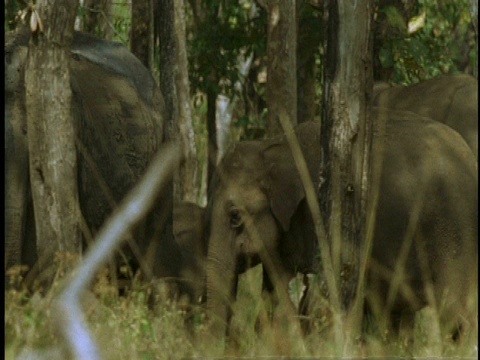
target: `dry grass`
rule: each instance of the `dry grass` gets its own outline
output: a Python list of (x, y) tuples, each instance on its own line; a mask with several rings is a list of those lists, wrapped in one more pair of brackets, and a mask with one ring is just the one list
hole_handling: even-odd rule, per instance
[[(165, 283), (159, 282), (155, 286), (135, 284), (124, 296), (117, 296), (102, 271), (90, 291), (83, 299), (83, 306), (90, 329), (104, 359), (161, 359), (184, 358), (211, 358), (219, 352), (206, 330), (204, 311), (198, 308), (190, 314), (177, 302), (168, 299)], [(238, 300), (235, 304), (230, 333), (225, 351), (228, 356), (238, 358), (287, 357), (291, 358), (310, 357), (321, 358), (339, 355), (339, 349), (334, 340), (328, 308), (328, 301), (317, 297), (314, 308), (311, 333), (303, 337), (291, 331), (294, 319), (280, 319), (272, 323), (263, 321), (258, 328), (257, 319), (268, 313), (268, 306), (260, 299), (261, 268), (257, 267), (241, 276)], [(49, 292), (43, 296), (38, 293), (29, 296), (26, 291), (11, 290), (5, 291), (5, 353), (7, 359), (28, 358), (62, 359), (66, 357), (62, 350), (62, 341), (54, 322), (55, 309), (53, 300), (62, 285), (57, 281)], [(357, 358), (364, 357), (387, 358), (438, 357), (476, 358), (477, 328), (463, 343), (455, 343), (446, 338), (441, 341), (441, 354), (437, 353), (438, 345), (429, 338), (430, 326), (428, 316), (424, 315), (412, 341), (412, 333), (398, 336), (385, 332), (379, 332), (375, 323), (367, 319), (363, 339), (342, 352), (343, 356)]]

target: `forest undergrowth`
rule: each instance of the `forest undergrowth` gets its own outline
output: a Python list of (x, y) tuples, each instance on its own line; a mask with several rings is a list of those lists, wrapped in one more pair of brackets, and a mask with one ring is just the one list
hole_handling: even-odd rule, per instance
[[(225, 356), (236, 358), (265, 358), (269, 357), (308, 358), (344, 357), (353, 358), (477, 358), (477, 338), (478, 328), (472, 330), (460, 341), (455, 342), (448, 336), (433, 338), (428, 316), (424, 317), (412, 332), (397, 334), (381, 330), (371, 318), (366, 317), (362, 337), (347, 347), (339, 348), (332, 331), (332, 321), (327, 299), (320, 297), (315, 298), (313, 309), (310, 313), (310, 331), (306, 335), (294, 331), (297, 319), (264, 320), (269, 312), (261, 297), (261, 267), (256, 267), (241, 276), (237, 301), (234, 308), (230, 331), (225, 347)], [(133, 280), (130, 288), (120, 295), (107, 276), (107, 270), (98, 274), (96, 281), (82, 300), (83, 309), (92, 337), (96, 341), (103, 359), (149, 359), (210, 358), (218, 356), (217, 344), (209, 337), (204, 309), (199, 306), (190, 309), (182, 299), (172, 301), (170, 288), (165, 281), (148, 284)], [(63, 286), (62, 279), (58, 279), (47, 293), (42, 295), (40, 291), (32, 293), (15, 286), (5, 291), (5, 359), (65, 359), (65, 345), (56, 321), (55, 297)], [(23, 268), (9, 273), (11, 282), (20, 282)]]

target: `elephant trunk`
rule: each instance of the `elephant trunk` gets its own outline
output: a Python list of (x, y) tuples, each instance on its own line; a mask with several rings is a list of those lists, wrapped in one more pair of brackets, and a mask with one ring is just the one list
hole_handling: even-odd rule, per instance
[(231, 314), (231, 307), (236, 281), (234, 248), (230, 247), (231, 242), (214, 236), (210, 238), (206, 268), (207, 304), (207, 308), (210, 324), (210, 332), (212, 336), (217, 339), (223, 339), (227, 331), (229, 318)]

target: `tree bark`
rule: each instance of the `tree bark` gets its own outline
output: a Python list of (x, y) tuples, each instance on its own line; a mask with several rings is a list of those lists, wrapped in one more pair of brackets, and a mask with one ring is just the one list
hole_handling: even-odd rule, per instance
[(475, 34), (475, 43), (477, 56), (475, 59), (475, 63), (473, 67), (473, 74), (477, 79), (478, 77), (478, 0), (470, 0), (470, 10), (472, 22), (474, 28)]
[(295, 0), (268, 0), (268, 28), (267, 51), (267, 91), (268, 118), (267, 135), (272, 136), (282, 132), (282, 128), (278, 117), (281, 112), (285, 111), (293, 126), (297, 125), (297, 90), (296, 67), (296, 5)]
[[(212, 179), (216, 166), (217, 153), (218, 149), (216, 127), (216, 107), (217, 91), (212, 90), (212, 87), (207, 87), (207, 121), (208, 143), (208, 159), (207, 178), (209, 182)], [(216, 78), (214, 81), (217, 82)]]
[(188, 63), (186, 48), (185, 1), (162, 0), (159, 5), (162, 16), (161, 23), (161, 35), (160, 39), (161, 47), (161, 86), (165, 99), (168, 117), (167, 126), (167, 132), (170, 139), (176, 139), (180, 141), (185, 160), (181, 166), (175, 181), (175, 199), (196, 203), (200, 202), (200, 174), (195, 142), (195, 136), (193, 128), (191, 106), (189, 90)]
[(176, 138), (176, 126), (175, 122), (176, 100), (175, 73), (176, 59), (176, 52), (174, 20), (174, 4), (172, 0), (158, 0), (159, 28), (160, 54), (160, 87), (164, 97), (166, 118), (165, 127), (165, 134), (166, 140), (172, 140)]
[[(322, 122), (321, 129), (322, 164), (320, 176), (320, 204), (331, 247), (332, 261), (337, 284), (341, 284), (341, 296), (345, 305), (350, 306), (354, 298), (363, 304), (363, 289), (358, 288), (358, 281), (362, 276), (359, 271), (363, 257), (362, 249), (366, 246), (366, 236), (367, 202), (369, 174), (369, 160), (372, 135), (372, 124), (368, 121), (369, 103), (373, 87), (372, 58), (372, 42), (373, 0), (366, 0), (355, 4), (346, 1), (330, 0), (328, 4), (327, 47), (326, 56)], [(350, 308), (356, 316), (353, 328), (347, 325), (343, 329), (354, 334), (358, 332), (362, 313), (356, 300)], [(350, 278), (341, 278), (339, 274), (346, 269), (354, 269)], [(347, 333), (347, 339), (353, 338)]]
[(153, 5), (152, 0), (132, 0), (131, 21), (130, 44), (130, 51), (144, 64), (144, 66), (150, 69), (153, 58), (153, 42), (152, 27)]
[(297, 121), (299, 124), (303, 122), (314, 120), (317, 109), (316, 92), (317, 80), (316, 82), (317, 67), (315, 61), (315, 56), (319, 49), (320, 43), (322, 38), (321, 33), (321, 24), (308, 8), (309, 4), (303, 1), (299, 1), (298, 9), (297, 54), (296, 64), (297, 70)]
[(43, 34), (38, 31), (31, 38), (28, 52), (25, 75), (30, 176), (36, 225), (39, 268), (45, 271), (47, 284), (52, 279), (54, 256), (57, 252), (81, 254), (81, 243), (79, 221), (80, 215), (77, 186), (77, 160), (75, 146), (75, 126), (71, 108), (72, 96), (71, 92), (69, 66), (70, 54), (69, 49), (72, 41), (75, 17), (78, 4), (78, 0), (60, 0), (52, 1), (42, 0), (37, 2), (36, 8), (45, 28)]

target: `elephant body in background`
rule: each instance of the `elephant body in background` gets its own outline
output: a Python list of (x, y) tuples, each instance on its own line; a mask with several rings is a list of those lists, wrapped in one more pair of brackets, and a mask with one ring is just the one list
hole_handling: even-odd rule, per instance
[[(164, 138), (163, 96), (147, 68), (121, 44), (99, 39), (87, 34), (75, 32), (71, 49), (70, 69), (74, 120), (77, 127), (78, 178), (79, 198), (82, 213), (89, 231), (95, 233), (107, 217), (140, 177)], [(6, 68), (5, 89), (6, 107), (5, 111), (6, 155), (6, 267), (18, 264), (34, 265), (36, 258), (35, 236), (28, 170), (28, 146), (25, 101), (24, 70), (28, 48), (29, 33), (7, 33), (5, 47), (5, 64)], [(178, 277), (182, 267), (181, 250), (172, 237), (172, 191), (158, 200), (158, 205), (133, 235), (141, 255), (149, 251), (149, 257), (158, 277)], [(89, 236), (84, 226), (84, 234), (87, 241)], [(152, 254), (154, 247), (158, 253)], [(136, 258), (127, 251), (129, 257)]]
[[(374, 164), (381, 164), (380, 182), (370, 184), (373, 190), (378, 188), (380, 197), (376, 214), (375, 232), (367, 283), (367, 299), (373, 299), (384, 308), (391, 279), (402, 247), (411, 235), (413, 241), (405, 261), (403, 282), (391, 308), (392, 314), (404, 311), (413, 312), (426, 304), (425, 285), (432, 283), (441, 314), (452, 323), (463, 317), (469, 319), (466, 305), (468, 296), (475, 291), (477, 274), (478, 182), (475, 157), (459, 134), (443, 124), (406, 112), (388, 111), (385, 136), (381, 137), (375, 132), (374, 148), (384, 150), (372, 152)], [(285, 138), (241, 142), (228, 152), (217, 169), (212, 190), (206, 275), (207, 285), (207, 305), (216, 331), (222, 332), (227, 326), (231, 303), (235, 298), (237, 275), (265, 259), (265, 254), (277, 262), (278, 278), (289, 281), (297, 272), (310, 273), (319, 271), (317, 240), (301, 181)], [(319, 123), (304, 123), (297, 127), (296, 132), (316, 190), (318, 185), (320, 161)], [(264, 280), (270, 284), (272, 276), (264, 267)], [(373, 111), (373, 123), (378, 124), (377, 112)], [(286, 281), (280, 281), (281, 286), (286, 286)]]
[(478, 159), (478, 80), (469, 75), (463, 74), (459, 75), (445, 75), (409, 86), (390, 86), (384, 83), (378, 83), (374, 88), (374, 106), (380, 106), (395, 110), (410, 111), (419, 115), (428, 117), (436, 121), (442, 122), (458, 132), (463, 137)]

